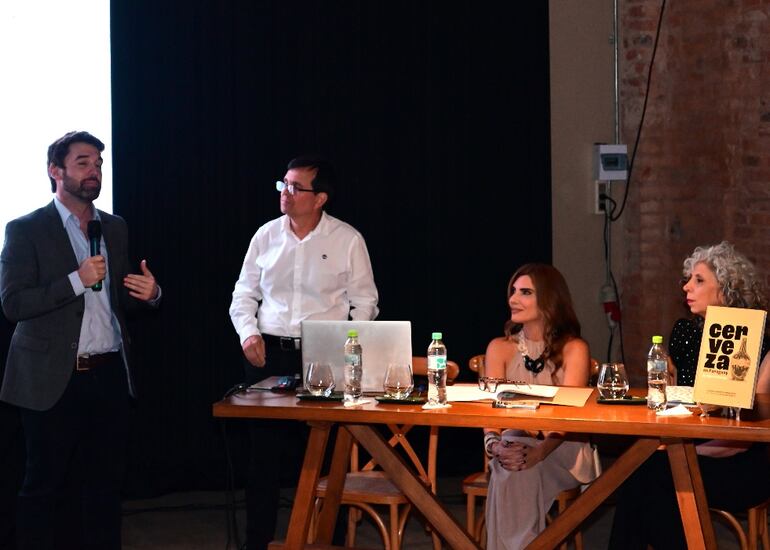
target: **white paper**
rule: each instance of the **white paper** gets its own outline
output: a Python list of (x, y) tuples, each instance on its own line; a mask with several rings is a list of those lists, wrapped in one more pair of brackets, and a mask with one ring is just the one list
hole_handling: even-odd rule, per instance
[(426, 403), (422, 405), (422, 409), (428, 410), (439, 409), (450, 408), (451, 404), (448, 403), (444, 404), (437, 403), (433, 404), (429, 403)]
[(447, 385), (447, 400), (451, 402), (486, 401), (484, 400), (492, 401), (496, 395), (495, 393), (487, 392), (479, 389), (477, 385), (464, 384)]
[(370, 399), (362, 398), (355, 401), (343, 401), (343, 405), (346, 407), (355, 407), (363, 405), (371, 402), (372, 400)]
[(657, 416), (690, 416), (693, 414), (691, 410), (687, 409), (685, 406), (680, 404), (674, 407), (660, 411), (655, 412)]
[(518, 394), (551, 398), (555, 396), (559, 389), (557, 386), (526, 384), (501, 384), (498, 388), (498, 393), (505, 391), (512, 391)]
[(497, 393), (489, 392), (479, 389), (477, 385), (465, 384), (456, 384), (447, 387), (447, 397), (448, 401), (490, 401), (495, 399), (498, 393), (505, 391), (511, 391), (521, 395), (527, 395), (546, 398), (553, 398), (560, 389), (555, 386), (516, 384), (501, 384), (498, 388)]

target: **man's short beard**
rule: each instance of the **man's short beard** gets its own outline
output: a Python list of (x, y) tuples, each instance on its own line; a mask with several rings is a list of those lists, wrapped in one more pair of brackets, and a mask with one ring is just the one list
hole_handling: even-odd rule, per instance
[(86, 201), (93, 201), (98, 198), (101, 190), (101, 183), (99, 183), (98, 187), (89, 188), (87, 189), (83, 187), (82, 181), (80, 182), (65, 175), (63, 181), (63, 189), (74, 196)]

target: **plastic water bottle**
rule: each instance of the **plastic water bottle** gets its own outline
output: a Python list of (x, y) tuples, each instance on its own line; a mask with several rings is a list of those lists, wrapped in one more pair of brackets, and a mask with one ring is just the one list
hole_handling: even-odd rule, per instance
[(445, 346), (442, 341), (443, 336), (441, 332), (432, 332), (432, 341), (427, 349), (428, 393), (428, 403), (432, 405), (442, 404), (443, 405), (447, 403), (446, 392), (446, 373), (447, 351)]
[(658, 410), (662, 410), (666, 408), (667, 403), (666, 392), (668, 371), (667, 367), (668, 363), (668, 356), (663, 348), (662, 344), (663, 340), (662, 336), (657, 335), (652, 337), (652, 345), (648, 353), (647, 360), (647, 370), (648, 384), (647, 405), (649, 409)]
[(348, 337), (345, 343), (344, 350), (345, 367), (344, 370), (344, 401), (351, 402), (356, 402), (362, 397), (362, 348), (358, 340), (358, 334), (356, 330), (349, 330), (347, 334)]

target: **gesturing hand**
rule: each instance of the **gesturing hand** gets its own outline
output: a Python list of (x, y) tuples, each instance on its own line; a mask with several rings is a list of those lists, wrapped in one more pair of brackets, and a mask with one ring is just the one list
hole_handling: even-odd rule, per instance
[(129, 294), (134, 298), (145, 301), (149, 301), (158, 297), (158, 286), (154, 277), (148, 268), (146, 260), (142, 260), (140, 266), (142, 273), (141, 275), (135, 274), (128, 274), (124, 279), (124, 286), (129, 289)]

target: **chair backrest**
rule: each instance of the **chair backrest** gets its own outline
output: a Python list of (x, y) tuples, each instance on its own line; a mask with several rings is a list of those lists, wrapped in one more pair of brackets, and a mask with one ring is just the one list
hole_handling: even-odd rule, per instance
[[(427, 376), (427, 357), (413, 356), (412, 359), (412, 370), (414, 375), (421, 376)], [(460, 368), (456, 362), (449, 360), (447, 362), (447, 384), (452, 385), (459, 374)]]
[(600, 363), (595, 359), (591, 357), (590, 363), (589, 378), (588, 385), (592, 387), (596, 386), (598, 381), (599, 371), (600, 367)]
[(480, 378), (481, 377), (485, 376), (485, 354), (481, 354), (473, 356), (469, 360), (469, 368), (472, 372), (476, 372)]

